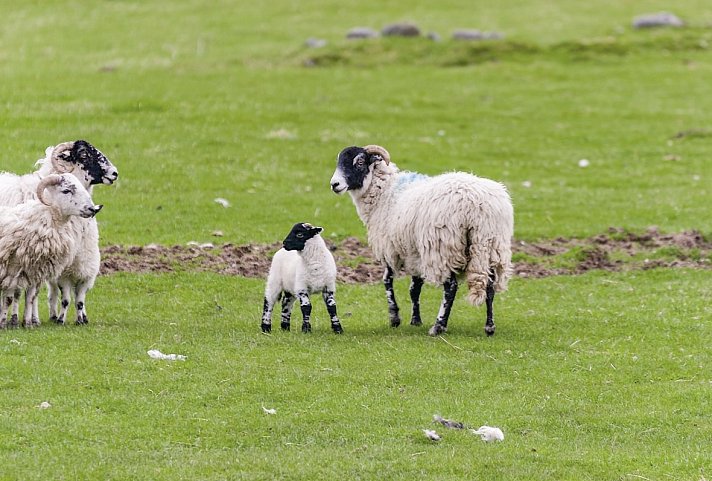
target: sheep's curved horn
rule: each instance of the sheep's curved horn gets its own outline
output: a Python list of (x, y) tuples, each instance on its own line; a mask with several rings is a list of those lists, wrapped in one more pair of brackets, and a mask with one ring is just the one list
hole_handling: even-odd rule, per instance
[(390, 162), (390, 155), (386, 149), (380, 146), (376, 145), (368, 145), (362, 148), (369, 154), (375, 154), (381, 156), (382, 160), (385, 162), (387, 166)]
[(36, 195), (39, 201), (48, 206), (50, 205), (45, 200), (43, 196), (44, 194), (44, 190), (48, 187), (60, 184), (62, 180), (61, 176), (54, 174), (46, 177), (41, 180), (37, 187)]
[(74, 142), (64, 142), (54, 147), (51, 154), (50, 158), (52, 165), (56, 172), (64, 173), (68, 171), (66, 167), (60, 162), (59, 155), (64, 152), (72, 149)]

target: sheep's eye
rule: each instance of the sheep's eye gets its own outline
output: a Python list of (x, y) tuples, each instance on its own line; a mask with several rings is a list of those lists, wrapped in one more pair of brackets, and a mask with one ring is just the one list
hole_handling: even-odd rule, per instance
[(69, 189), (66, 189), (61, 191), (63, 195), (64, 194), (70, 194), (73, 192)]
[(304, 236), (304, 234), (300, 233), (299, 232), (296, 236), (298, 237), (296, 238), (303, 238)]

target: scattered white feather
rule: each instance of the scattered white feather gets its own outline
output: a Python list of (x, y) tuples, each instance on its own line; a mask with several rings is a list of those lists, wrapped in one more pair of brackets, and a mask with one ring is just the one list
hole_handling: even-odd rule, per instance
[(9, 341), (12, 344), (21, 345), (22, 343), (22, 342), (14, 338)]
[(500, 428), (495, 427), (485, 426), (481, 426), (478, 430), (470, 429), (471, 432), (480, 436), (483, 441), (487, 442), (500, 441), (504, 441), (504, 435)]
[(230, 202), (226, 199), (218, 197), (220, 198), (214, 198), (214, 202), (220, 205), (225, 208), (231, 207), (230, 206)]
[(424, 433), (426, 437), (433, 441), (437, 441), (436, 442), (441, 440), (441, 437), (433, 430), (423, 429), (423, 433)]
[(525, 188), (531, 188), (532, 184), (532, 182), (528, 180), (524, 180), (521, 185)]
[(165, 354), (158, 350), (150, 350), (146, 352), (150, 357), (154, 359), (169, 360), (173, 361), (178, 360), (184, 361), (188, 358), (184, 355), (176, 354)]
[(578, 161), (578, 166), (582, 168), (588, 167), (590, 165), (590, 161), (586, 159), (582, 159)]
[(47, 409), (51, 407), (51, 405), (49, 402), (45, 401), (44, 401), (37, 406), (40, 409)]
[(272, 408), (266, 408), (263, 406), (262, 405), (262, 410), (263, 410), (265, 414), (271, 415), (275, 415), (277, 412), (277, 410)]

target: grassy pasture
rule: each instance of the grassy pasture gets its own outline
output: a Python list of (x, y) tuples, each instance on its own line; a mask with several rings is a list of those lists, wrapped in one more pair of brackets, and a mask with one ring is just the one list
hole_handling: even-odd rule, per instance
[[(387, 146), (399, 167), (431, 174), (462, 169), (505, 182), (515, 201), (517, 239), (591, 236), (615, 225), (638, 231), (654, 224), (667, 233), (693, 228), (712, 235), (710, 57), (712, 10), (702, 0), (623, 2), (619, 1), (495, 2), (292, 2), (72, 0), (0, 2), (0, 123), (3, 143), (0, 170), (27, 172), (48, 144), (83, 137), (100, 147), (121, 171), (119, 184), (95, 189), (103, 244), (214, 242), (274, 242), (298, 219), (320, 224), (336, 239), (366, 234), (348, 197), (336, 197), (327, 189), (337, 153), (346, 145), (376, 143)], [(188, 272), (160, 275), (124, 274), (100, 278), (89, 298), (90, 326), (0, 332), (0, 479), (437, 479), (708, 479), (710, 475), (710, 330), (712, 287), (710, 271), (654, 270), (512, 281), (510, 291), (497, 298), (497, 335), (489, 340), (483, 335), (484, 314), (457, 300), (446, 340), (426, 337), (427, 327), (388, 329), (381, 285), (340, 285), (337, 297), (346, 332), (341, 338), (330, 334), (323, 306), (315, 302), (315, 333), (258, 334), (262, 281)], [(383, 39), (357, 45), (342, 39), (347, 29), (407, 19), (444, 36), (440, 44)], [(432, 445), (421, 433), (435, 413), (473, 424), (499, 425), (507, 436), (503, 444), (486, 445), (468, 433), (438, 429), (444, 441)], [(672, 8), (692, 26), (667, 32), (634, 32), (628, 25), (635, 14)], [(446, 38), (455, 28), (497, 29), (508, 36), (500, 45), (467, 47)], [(422, 298), (426, 325), (436, 314), (440, 292), (429, 287)], [(188, 355), (186, 362), (154, 362), (145, 353), (151, 348)], [(324, 50), (306, 50), (301, 44), (311, 35), (329, 40)], [(397, 293), (406, 312), (407, 282), (400, 279)], [(304, 60), (319, 57), (318, 67), (302, 67)], [(216, 205), (215, 197), (228, 198), (231, 208)], [(275, 416), (264, 415), (261, 406), (278, 409)]]

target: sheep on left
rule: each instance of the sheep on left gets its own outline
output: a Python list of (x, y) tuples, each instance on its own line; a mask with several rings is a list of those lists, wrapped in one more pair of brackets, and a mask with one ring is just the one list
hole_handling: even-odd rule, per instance
[[(70, 291), (74, 291), (78, 325), (87, 322), (85, 299), (86, 291), (92, 287), (99, 271), (100, 259), (98, 241), (98, 229), (94, 215), (101, 209), (91, 201), (92, 186), (96, 184), (112, 184), (118, 177), (118, 170), (101, 152), (88, 142), (79, 140), (47, 148), (43, 159), (37, 161), (38, 169), (34, 173), (23, 175), (0, 173), (0, 328), (18, 326), (19, 302), (22, 290), (26, 290), (24, 320), (26, 328), (40, 325), (38, 310), (38, 292), (42, 282), (47, 282), (50, 293), (50, 318), (63, 324), (69, 304)], [(57, 306), (57, 295), (60, 288), (62, 295), (61, 311)]]

